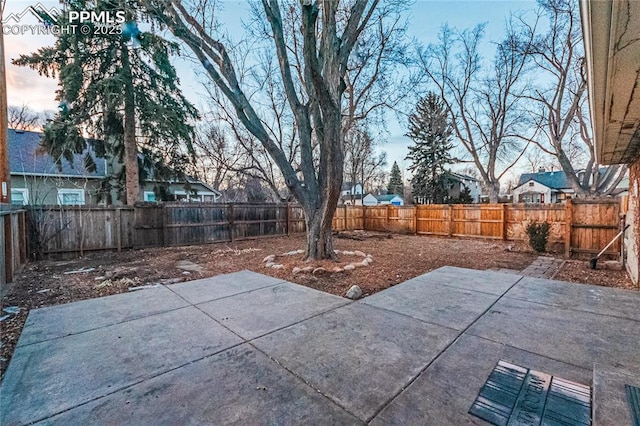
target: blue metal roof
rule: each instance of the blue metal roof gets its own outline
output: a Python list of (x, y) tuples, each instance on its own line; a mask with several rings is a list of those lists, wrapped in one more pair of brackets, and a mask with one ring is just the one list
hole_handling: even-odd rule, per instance
[(522, 174), (519, 181), (518, 186), (520, 186), (529, 181), (532, 180), (539, 183), (552, 189), (564, 189), (571, 188), (571, 186), (567, 181), (565, 172), (561, 171), (553, 171), (549, 172), (526, 173)]
[(65, 176), (87, 178), (102, 178), (106, 177), (106, 162), (102, 159), (96, 159), (96, 171), (92, 173), (84, 169), (84, 156), (87, 152), (92, 152), (91, 145), (91, 140), (87, 140), (89, 147), (81, 154), (75, 154), (72, 164), (63, 159), (61, 163), (61, 168), (56, 164), (52, 157), (42, 150), (41, 143), (42, 133), (29, 131), (17, 131), (13, 129), (8, 129), (8, 144), (10, 171), (13, 174), (36, 175), (48, 175)]

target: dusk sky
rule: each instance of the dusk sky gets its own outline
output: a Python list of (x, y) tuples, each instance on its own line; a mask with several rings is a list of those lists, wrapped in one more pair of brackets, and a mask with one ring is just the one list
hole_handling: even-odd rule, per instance
[[(409, 35), (424, 45), (437, 41), (436, 37), (441, 25), (446, 23), (459, 28), (468, 28), (482, 22), (487, 22), (485, 38), (488, 46), (485, 51), (486, 59), (490, 61), (492, 49), (489, 43), (498, 40), (502, 37), (505, 20), (511, 10), (531, 10), (535, 8), (535, 1), (475, 1), (417, 0), (411, 9), (409, 17)], [(54, 45), (54, 36), (24, 34), (16, 35), (5, 35), (5, 45), (8, 83), (8, 104), (18, 106), (25, 104), (35, 110), (56, 110), (59, 104), (55, 99), (56, 79), (42, 77), (30, 69), (13, 66), (10, 61), (19, 55), (36, 51), (40, 47)], [(406, 132), (406, 122), (400, 122), (393, 114), (389, 119), (387, 143), (380, 147), (388, 153), (389, 166), (396, 160), (403, 168), (408, 165), (404, 160), (410, 140), (402, 135)], [(183, 91), (190, 100), (198, 107), (204, 107), (207, 101), (202, 86), (203, 76), (198, 77), (193, 70), (196, 66), (188, 60), (178, 58), (175, 62)], [(235, 32), (230, 31), (232, 37), (242, 37), (242, 20), (248, 17), (246, 2), (238, 1), (224, 1), (221, 13), (226, 28), (236, 28)], [(38, 0), (7, 0), (5, 18), (10, 13), (19, 13), (29, 6), (36, 4)], [(36, 18), (26, 14), (19, 24), (37, 24)], [(41, 0), (42, 5), (48, 8), (60, 6), (57, 1)]]

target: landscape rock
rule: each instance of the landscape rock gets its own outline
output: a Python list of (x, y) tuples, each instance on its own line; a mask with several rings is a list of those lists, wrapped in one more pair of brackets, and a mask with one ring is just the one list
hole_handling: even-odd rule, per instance
[(355, 266), (353, 264), (350, 264), (346, 265), (343, 269), (346, 271), (351, 271), (355, 269)]
[(343, 251), (342, 253), (345, 255), (354, 255), (354, 252), (352, 251)]
[(346, 297), (353, 300), (359, 299), (362, 295), (362, 291), (358, 285), (354, 285), (346, 292)]
[(195, 272), (201, 272), (203, 268), (199, 265), (193, 262), (186, 260), (182, 260), (175, 263), (176, 268), (186, 271)]
[(298, 254), (304, 254), (305, 252), (305, 250), (300, 249), (295, 252)]
[(351, 264), (353, 265), (357, 268), (365, 267), (369, 265), (366, 263), (359, 262), (355, 262)]
[(270, 268), (275, 269), (280, 269), (284, 268), (284, 265), (280, 264), (275, 264)]
[(313, 269), (312, 274), (314, 275), (323, 274), (327, 272), (325, 268), (323, 267), (320, 267)]
[(271, 261), (270, 261), (266, 263), (265, 266), (266, 268), (270, 268), (274, 266), (275, 264), (275, 262)]
[(368, 258), (365, 258), (361, 263), (366, 266), (368, 266), (370, 262)]
[(374, 262), (373, 258), (369, 253), (366, 258), (369, 263), (373, 263)]
[(339, 254), (342, 252), (339, 250), (334, 250), (334, 254)]
[(353, 252), (354, 254), (354, 255), (362, 257), (366, 257), (367, 256), (364, 252), (357, 250)]
[(603, 269), (614, 270), (622, 270), (623, 268), (621, 262), (613, 260), (608, 260), (610, 261), (606, 261), (602, 262), (603, 268)]
[(275, 260), (276, 256), (274, 255), (270, 255), (266, 257), (263, 260), (263, 262), (267, 263), (268, 262), (273, 262)]
[(292, 272), (294, 275), (301, 272), (302, 271), (301, 268), (297, 267), (294, 267), (292, 271)]
[(314, 269), (313, 267), (309, 266), (303, 268), (302, 267), (301, 272), (308, 273), (312, 272)]
[(337, 273), (343, 272), (345, 270), (342, 268), (338, 267), (334, 267), (332, 271), (332, 272)]
[(298, 253), (298, 251), (296, 250), (292, 250), (294, 251), (290, 251), (286, 253), (286, 254), (290, 256), (297, 255)]

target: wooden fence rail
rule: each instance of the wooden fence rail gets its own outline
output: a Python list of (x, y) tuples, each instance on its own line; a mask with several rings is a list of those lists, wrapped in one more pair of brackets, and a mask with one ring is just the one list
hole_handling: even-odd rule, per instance
[[(288, 204), (142, 204), (135, 207), (63, 207), (59, 206), (31, 208), (29, 212), (30, 236), (37, 242), (30, 245), (30, 252), (39, 250), (41, 255), (64, 253), (80, 253), (95, 250), (120, 250), (126, 248), (173, 246), (226, 242), (303, 233), (305, 229), (304, 213), (300, 205)], [(567, 204), (539, 205), (511, 204), (384, 206), (339, 206), (332, 221), (334, 230), (341, 231), (361, 229), (375, 231), (456, 237), (468, 237), (515, 241), (526, 240), (526, 225), (534, 220), (550, 222), (550, 243), (563, 244), (566, 255), (598, 252), (620, 229), (621, 203), (614, 199), (600, 200), (570, 200)], [(620, 252), (619, 241), (607, 252), (612, 255)]]

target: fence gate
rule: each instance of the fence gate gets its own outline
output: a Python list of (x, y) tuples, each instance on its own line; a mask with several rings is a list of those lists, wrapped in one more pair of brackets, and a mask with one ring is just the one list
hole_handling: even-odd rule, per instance
[[(570, 221), (571, 225), (570, 234), (570, 249), (572, 253), (581, 254), (596, 254), (602, 250), (615, 236), (621, 230), (620, 207), (620, 200), (616, 199), (606, 200), (601, 199), (595, 200), (586, 200), (576, 199), (571, 201), (570, 206)], [(621, 239), (618, 239), (607, 251), (605, 254), (619, 256), (621, 248)]]

